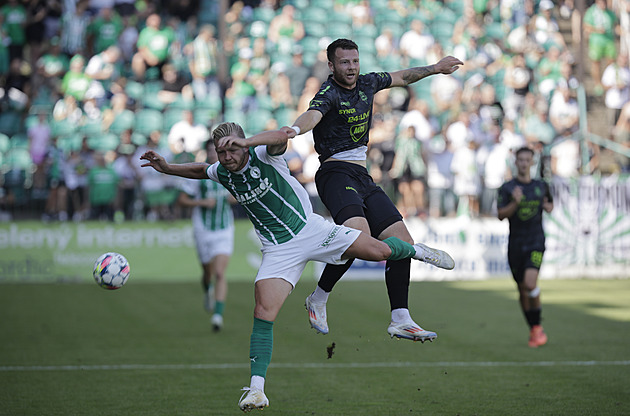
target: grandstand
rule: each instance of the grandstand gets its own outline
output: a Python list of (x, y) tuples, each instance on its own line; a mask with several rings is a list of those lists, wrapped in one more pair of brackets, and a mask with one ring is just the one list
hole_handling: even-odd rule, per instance
[[(463, 136), (470, 137), (480, 158), (477, 174), (484, 182), (484, 156), (495, 146), (531, 145), (541, 159), (539, 175), (569, 179), (585, 174), (606, 175), (627, 173), (630, 131), (616, 121), (622, 110), (608, 108), (591, 70), (578, 23), (584, 10), (571, 9), (572, 2), (533, 1), (533, 10), (517, 9), (516, 2), (490, 8), (491, 3), (457, 0), (408, 2), (380, 0), (362, 3), (337, 0), (237, 2), (230, 3), (203, 0), (188, 7), (164, 7), (152, 2), (140, 3), (132, 10), (113, 1), (115, 8), (95, 9), (90, 2), (64, 2), (60, 16), (52, 5), (37, 28), (26, 18), (36, 10), (7, 5), (0, 8), (4, 41), (0, 46), (0, 70), (0, 169), (3, 187), (0, 208), (7, 218), (90, 219), (89, 202), (65, 197), (79, 195), (92, 161), (92, 152), (104, 152), (109, 164), (149, 144), (168, 150), (174, 159), (185, 160), (193, 150), (174, 145), (171, 130), (184, 110), (192, 110), (197, 127), (208, 130), (225, 119), (242, 123), (247, 133), (290, 123), (297, 113), (300, 100), (290, 95), (292, 56), (297, 47), (310, 74), (321, 82), (327, 73), (324, 47), (336, 37), (352, 37), (360, 47), (362, 71), (389, 71), (433, 62), (451, 53), (467, 63), (451, 77), (424, 80), (403, 91), (384, 91), (375, 106), (371, 168), (383, 178), (382, 184), (397, 200), (402, 199), (397, 186), (401, 178), (390, 177), (394, 144), (402, 133), (399, 122), (406, 117), (414, 124), (431, 126), (428, 132), (417, 131), (428, 167), (437, 162), (437, 148), (455, 154)], [(137, 59), (152, 15), (158, 15), (160, 23), (149, 36), (162, 36), (167, 43), (160, 63), (138, 70)], [(447, 216), (455, 213), (443, 209), (431, 212), (430, 191), (418, 207), (402, 207), (407, 216)], [(578, 160), (568, 161), (550, 149), (565, 141), (577, 148)], [(615, 23), (617, 52), (627, 54), (627, 29), (620, 20)], [(136, 176), (136, 198), (145, 206), (138, 219), (148, 214), (151, 207), (143, 193), (145, 177)], [(493, 216), (491, 203), (469, 213), (474, 216)], [(167, 196), (163, 219), (178, 215)], [(312, 148), (297, 147), (301, 162), (308, 160)], [(616, 2), (610, 2), (617, 17), (629, 14)], [(430, 109), (425, 115), (413, 111), (418, 100)], [(572, 164), (570, 171), (554, 171), (558, 161)], [(155, 185), (172, 197), (172, 182)], [(104, 50), (111, 45), (118, 46), (120, 53), (112, 58)], [(482, 90), (492, 90), (493, 102), (482, 102)], [(550, 131), (551, 137), (538, 137), (539, 127)], [(565, 86), (570, 90), (564, 99), (557, 92)], [(431, 168), (423, 179), (431, 188)], [(629, 84), (622, 88), (627, 105)], [(15, 24), (15, 16), (24, 16), (23, 24)], [(539, 118), (538, 108), (543, 108), (547, 119)], [(118, 204), (116, 211), (132, 212)], [(36, 28), (46, 35), (35, 37)], [(456, 180), (447, 169), (448, 181)], [(475, 197), (481, 200), (484, 188)]]

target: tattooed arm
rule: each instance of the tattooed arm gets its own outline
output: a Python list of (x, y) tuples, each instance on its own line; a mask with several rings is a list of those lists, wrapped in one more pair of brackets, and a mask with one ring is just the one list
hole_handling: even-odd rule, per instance
[(413, 83), (431, 75), (438, 74), (450, 74), (456, 71), (463, 62), (456, 58), (451, 56), (447, 56), (435, 64), (422, 67), (415, 67), (390, 73), (392, 80), (390, 87), (403, 87)]

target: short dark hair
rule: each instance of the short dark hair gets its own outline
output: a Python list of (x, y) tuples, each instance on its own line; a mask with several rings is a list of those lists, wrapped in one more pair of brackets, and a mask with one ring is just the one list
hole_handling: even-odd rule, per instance
[(327, 57), (328, 61), (333, 62), (335, 55), (335, 51), (339, 48), (346, 50), (358, 50), (358, 45), (353, 41), (345, 38), (341, 38), (332, 42), (327, 48)]
[(519, 154), (524, 152), (528, 152), (533, 156), (534, 156), (534, 152), (531, 148), (524, 146), (520, 148), (515, 152), (515, 156), (519, 157), (518, 156)]

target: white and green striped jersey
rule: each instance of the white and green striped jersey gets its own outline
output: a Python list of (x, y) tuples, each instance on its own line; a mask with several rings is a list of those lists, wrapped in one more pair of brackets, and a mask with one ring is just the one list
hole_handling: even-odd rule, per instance
[(289, 241), (305, 226), (307, 219), (312, 213), (312, 208), (308, 194), (299, 182), (291, 175), (285, 159), (280, 155), (275, 156), (267, 154), (267, 146), (260, 146), (253, 148), (249, 148), (249, 160), (245, 168), (238, 172), (231, 172), (217, 162), (207, 168), (207, 173), (209, 178), (220, 183), (232, 194), (245, 210), (255, 229), (263, 245), (270, 244), (276, 245)]
[(181, 190), (195, 200), (206, 199), (216, 199), (216, 205), (212, 208), (197, 206), (193, 208), (192, 215), (192, 220), (194, 231), (217, 231), (232, 227), (234, 222), (232, 209), (228, 200), (229, 192), (220, 184), (210, 180), (186, 180), (182, 182)]

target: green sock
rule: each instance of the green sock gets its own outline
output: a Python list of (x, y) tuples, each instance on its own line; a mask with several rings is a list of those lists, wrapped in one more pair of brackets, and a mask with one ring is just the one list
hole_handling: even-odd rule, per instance
[(396, 237), (391, 237), (382, 241), (389, 246), (392, 252), (388, 260), (400, 260), (413, 258), (416, 253), (415, 248), (410, 244)]
[(251, 376), (258, 375), (256, 376), (266, 377), (266, 372), (271, 360), (273, 345), (273, 321), (269, 321), (257, 318), (254, 318), (253, 328), (250, 340), (250, 358)]
[(221, 301), (216, 301), (215, 305), (214, 314), (223, 315), (224, 308), (225, 306), (225, 302)]

